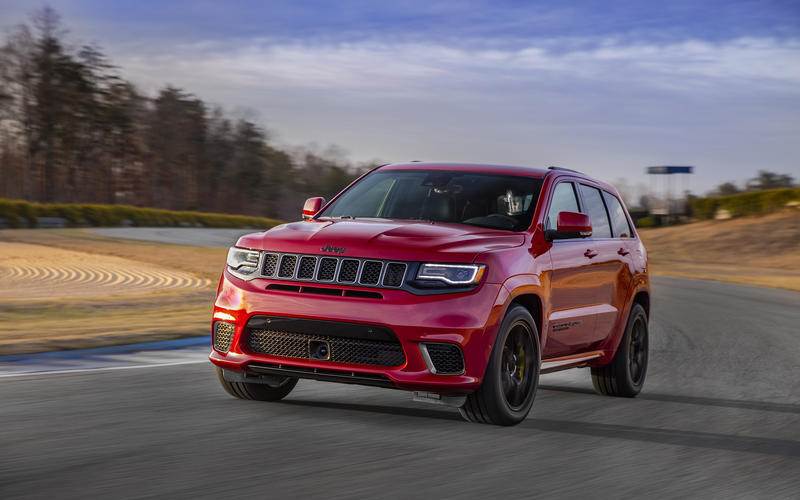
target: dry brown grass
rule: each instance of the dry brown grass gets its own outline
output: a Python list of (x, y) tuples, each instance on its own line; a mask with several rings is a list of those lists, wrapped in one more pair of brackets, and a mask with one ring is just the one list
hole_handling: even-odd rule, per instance
[(16, 229), (14, 230), (0, 230), (0, 242), (15, 242), (35, 244), (92, 254), (114, 256), (157, 265), (192, 273), (200, 277), (214, 281), (218, 279), (223, 267), (227, 248), (194, 247), (182, 245), (175, 245), (105, 237), (83, 229), (54, 229), (50, 230), (30, 229)]
[[(168, 339), (208, 333), (214, 288), (225, 257), (225, 249), (191, 247), (105, 238), (85, 231), (73, 230), (0, 230), (0, 354), (14, 354)], [(33, 270), (42, 271), (37, 276)]]
[(706, 221), (673, 227), (641, 230), (640, 233), (648, 249), (652, 272), (657, 275), (684, 277), (789, 289), (800, 291), (800, 212), (793, 210), (757, 217), (746, 217), (722, 221)]

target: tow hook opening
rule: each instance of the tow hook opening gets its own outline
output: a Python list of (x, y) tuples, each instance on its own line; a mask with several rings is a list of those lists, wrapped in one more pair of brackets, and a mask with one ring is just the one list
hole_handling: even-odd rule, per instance
[(330, 360), (330, 347), (328, 341), (309, 340), (309, 348), (310, 358), (318, 360)]

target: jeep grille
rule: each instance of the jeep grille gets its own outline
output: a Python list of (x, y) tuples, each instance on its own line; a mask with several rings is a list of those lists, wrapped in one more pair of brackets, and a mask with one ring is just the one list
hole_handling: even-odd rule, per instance
[(336, 283), (388, 288), (398, 288), (402, 287), (408, 267), (406, 263), (367, 259), (276, 253), (263, 253), (260, 277), (280, 279), (294, 281), (308, 281), (324, 283)]

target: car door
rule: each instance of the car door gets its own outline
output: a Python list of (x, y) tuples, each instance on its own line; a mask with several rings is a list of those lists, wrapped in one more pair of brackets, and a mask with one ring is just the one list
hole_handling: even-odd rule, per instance
[[(586, 256), (587, 248), (587, 241), (583, 239), (554, 239), (549, 251), (552, 267), (550, 278), (550, 305), (548, 313), (548, 337), (544, 350), (544, 357), (552, 357), (573, 353), (582, 346), (591, 344), (593, 337), (595, 317), (594, 305), (598, 282), (593, 276), (592, 260)], [(567, 180), (558, 182), (552, 189), (550, 196), (550, 202), (545, 223), (546, 229), (555, 229), (558, 212), (582, 212), (575, 182)]]
[(622, 283), (629, 274), (628, 266), (626, 260), (628, 254), (626, 248), (622, 247), (620, 239), (615, 238), (608, 209), (603, 195), (604, 191), (593, 185), (583, 183), (579, 185), (579, 193), (584, 207), (590, 218), (592, 225), (592, 236), (585, 241), (590, 252), (586, 254), (591, 260), (589, 275), (593, 284), (594, 295), (591, 299), (591, 308), (595, 314), (594, 328), (589, 343), (586, 347), (590, 349), (601, 343), (611, 334), (625, 304), (624, 293), (627, 288)]
[(627, 301), (631, 295), (635, 276), (637, 269), (635, 258), (639, 250), (638, 242), (634, 239), (634, 235), (630, 221), (622, 204), (618, 197), (606, 191), (602, 191), (603, 196), (609, 215), (614, 242), (614, 246), (621, 264), (616, 279), (616, 293), (613, 304), (618, 310), (617, 320), (610, 325), (597, 325), (603, 331), (607, 331), (609, 335), (625, 324), (627, 320)]

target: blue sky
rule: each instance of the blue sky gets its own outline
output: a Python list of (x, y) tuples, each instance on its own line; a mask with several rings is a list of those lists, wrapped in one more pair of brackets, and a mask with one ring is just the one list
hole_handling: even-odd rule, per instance
[[(394, 161), (413, 159), (482, 161), (575, 167), (611, 181), (624, 179), (633, 187), (646, 181), (642, 167), (655, 164), (694, 164), (698, 170), (691, 187), (700, 192), (726, 180), (742, 181), (763, 167), (800, 176), (800, 1), (546, 2), (449, 1), (397, 2), (365, 1), (322, 2), (212, 1), (53, 1), (49, 3), (61, 12), (74, 40), (98, 42), (111, 55), (123, 74), (149, 93), (170, 82), (237, 113), (248, 114), (266, 126), (279, 144), (338, 144), (355, 160), (379, 159)], [(0, 0), (0, 25), (7, 27), (24, 19), (34, 2)]]

